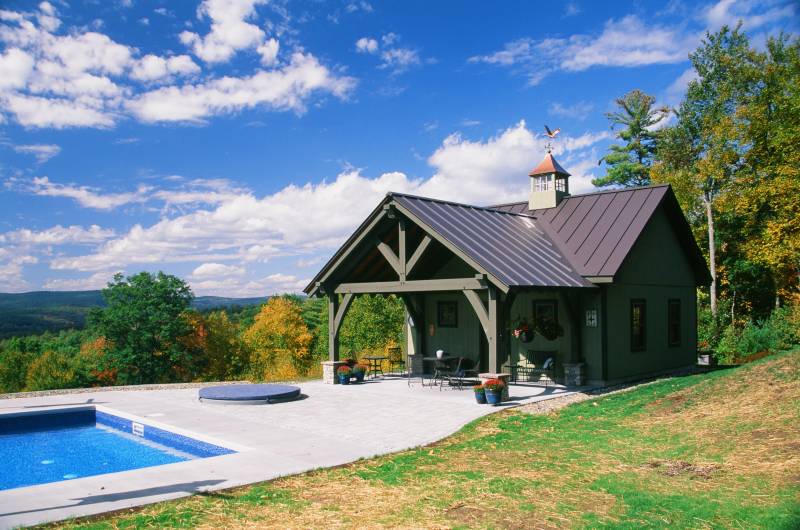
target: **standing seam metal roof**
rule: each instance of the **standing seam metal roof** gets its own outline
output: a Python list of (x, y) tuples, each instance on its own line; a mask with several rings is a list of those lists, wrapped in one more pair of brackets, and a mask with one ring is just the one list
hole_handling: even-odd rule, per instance
[(396, 203), (418, 218), (437, 233), (472, 259), (489, 273), (508, 286), (583, 287), (594, 286), (578, 273), (532, 216), (510, 213), (494, 209), (477, 207), (400, 194), (391, 194)]

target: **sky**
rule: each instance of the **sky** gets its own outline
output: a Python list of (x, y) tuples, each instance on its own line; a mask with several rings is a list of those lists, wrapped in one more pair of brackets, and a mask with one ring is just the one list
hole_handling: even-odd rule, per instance
[(798, 6), (791, 0), (572, 2), (375, 1), (165, 0), (54, 0), (42, 2), (0, 1), (0, 292), (102, 289), (116, 272), (162, 271), (183, 277), (198, 295), (255, 296), (300, 291), (389, 190), (481, 205), (527, 199), (528, 173), (545, 155), (544, 125), (561, 129), (553, 152), (569, 173), (572, 193), (592, 192), (591, 178), (605, 174), (598, 162), (615, 138), (604, 114), (615, 109), (615, 99), (636, 88), (655, 96), (659, 104), (677, 105), (693, 75), (687, 55), (699, 45), (705, 33), (740, 20), (757, 47), (779, 32), (798, 33)]

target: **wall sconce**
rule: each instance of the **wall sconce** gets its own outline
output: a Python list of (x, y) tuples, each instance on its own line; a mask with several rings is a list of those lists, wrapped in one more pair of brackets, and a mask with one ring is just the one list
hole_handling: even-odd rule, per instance
[(431, 337), (435, 335), (435, 325), (431, 323), (428, 328), (428, 332)]

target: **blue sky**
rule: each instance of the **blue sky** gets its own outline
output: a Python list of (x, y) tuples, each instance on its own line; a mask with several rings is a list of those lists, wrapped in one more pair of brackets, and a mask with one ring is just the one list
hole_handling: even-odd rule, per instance
[(482, 205), (526, 198), (528, 172), (544, 155), (543, 123), (563, 129), (554, 151), (570, 173), (573, 192), (592, 191), (590, 180), (605, 170), (596, 164), (613, 138), (604, 114), (623, 93), (638, 87), (670, 105), (678, 103), (692, 74), (687, 57), (706, 32), (741, 20), (756, 44), (780, 30), (797, 33), (797, 7), (792, 1), (721, 0), (717, 2), (430, 2), (211, 0), (179, 2), (128, 0), (25, 2), (5, 0), (0, 15), (0, 291), (75, 290), (102, 288), (115, 272), (164, 271), (186, 278), (198, 294), (247, 296), (299, 290), (390, 189)]

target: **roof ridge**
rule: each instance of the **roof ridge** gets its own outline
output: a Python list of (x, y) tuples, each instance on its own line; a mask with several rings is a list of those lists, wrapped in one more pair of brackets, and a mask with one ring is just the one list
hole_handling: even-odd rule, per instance
[[(584, 197), (609, 193), (615, 193), (649, 189), (672, 186), (668, 183), (662, 184), (654, 184), (643, 186), (602, 190), (578, 194), (571, 194), (565, 197), (564, 200), (572, 198)], [(499, 208), (505, 206), (512, 206), (526, 203), (529, 201), (521, 201), (502, 203), (488, 206), (489, 209)]]
[(386, 196), (395, 197), (395, 196), (421, 200), (473, 209), (489, 211), (493, 213), (499, 213), (507, 215), (517, 216), (532, 219), (536, 219), (537, 217), (529, 214), (517, 213), (498, 210), (491, 206), (480, 206), (433, 198), (421, 196), (398, 192), (388, 192)]

